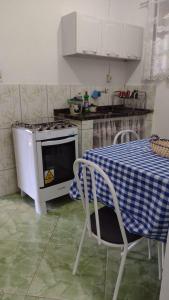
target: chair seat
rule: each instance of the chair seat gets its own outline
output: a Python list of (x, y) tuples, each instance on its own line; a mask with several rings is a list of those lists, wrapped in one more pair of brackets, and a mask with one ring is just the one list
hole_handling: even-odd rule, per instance
[[(101, 239), (107, 242), (114, 244), (124, 244), (123, 241), (118, 221), (116, 214), (113, 209), (106, 206), (104, 206), (98, 210), (99, 217), (100, 223), (100, 229)], [(128, 242), (129, 243), (130, 243), (142, 238), (140, 235), (130, 233), (125, 228), (126, 235)], [(97, 234), (96, 231), (96, 226), (95, 215), (93, 212), (90, 217), (91, 221), (91, 229), (92, 233)]]

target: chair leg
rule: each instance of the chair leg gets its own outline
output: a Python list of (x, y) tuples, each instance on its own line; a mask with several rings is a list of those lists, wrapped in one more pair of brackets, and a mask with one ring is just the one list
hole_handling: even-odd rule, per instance
[(123, 253), (119, 269), (119, 271), (117, 279), (115, 288), (112, 300), (116, 300), (118, 296), (119, 289), (121, 282), (124, 269), (126, 258), (127, 254), (127, 250), (125, 249)]
[(79, 246), (76, 258), (73, 269), (73, 273), (71, 274), (75, 275), (76, 273), (79, 262), (79, 260), (83, 244), (86, 232), (87, 226), (87, 221), (86, 219), (85, 224), (83, 230), (82, 235)]
[(146, 240), (148, 241), (148, 258), (150, 261), (151, 257), (151, 240), (150, 239)]
[(162, 255), (162, 270), (164, 266), (165, 250), (165, 245), (162, 241), (161, 245)]
[(158, 265), (159, 279), (160, 281), (162, 278), (162, 259), (161, 246), (161, 242), (158, 242), (157, 246), (158, 252)]

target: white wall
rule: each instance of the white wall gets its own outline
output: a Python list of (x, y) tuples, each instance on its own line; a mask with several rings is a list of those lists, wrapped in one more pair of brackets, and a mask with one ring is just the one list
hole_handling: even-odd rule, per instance
[[(61, 54), (61, 43), (60, 20), (62, 15), (76, 10), (80, 12), (105, 18), (110, 14), (110, 7), (111, 1), (107, 0), (61, 0), (63, 1), (55, 0), (0, 0), (0, 41), (1, 46), (0, 53), (0, 69), (4, 83), (42, 83), (65, 84), (90, 84), (103, 85), (106, 81), (106, 75), (108, 71), (108, 61), (102, 59), (80, 58), (63, 58)], [(120, 62), (110, 62), (110, 67), (113, 79), (112, 84), (116, 86), (123, 86), (126, 74), (126, 63)], [(111, 8), (111, 15), (116, 14), (118, 10), (116, 4), (116, 12)], [(119, 5), (119, 12), (121, 7)]]
[(127, 67), (128, 63), (113, 61), (109, 62), (103, 59), (85, 58), (63, 58), (61, 54), (61, 37), (60, 22), (61, 16), (75, 10), (87, 14), (104, 18), (109, 18), (128, 23), (140, 25), (144, 24), (145, 14), (144, 9), (139, 9), (139, 0), (85, 0), (28, 0), (0, 0), (0, 58), (0, 71), (2, 75), (4, 83), (39, 83), (62, 84), (90, 84), (101, 85), (106, 84), (106, 77), (109, 63), (112, 77), (112, 81), (109, 85), (115, 87), (122, 87), (130, 75), (126, 74)]
[[(146, 20), (147, 10), (139, 8), (140, 0), (66, 0), (58, 1), (60, 0), (0, 0), (0, 71), (2, 75), (4, 83), (23, 83), (68, 84), (97, 85), (106, 85), (106, 76), (107, 75), (109, 63), (112, 77), (112, 81), (108, 86), (116, 88), (121, 87), (126, 83), (132, 85), (139, 85), (142, 79), (142, 63), (131, 62), (126, 63), (118, 61), (107, 61), (103, 59), (85, 58), (63, 58), (61, 54), (61, 48), (60, 22), (61, 16), (74, 10), (91, 15), (94, 15), (105, 18), (109, 18), (124, 22), (145, 26)], [(168, 105), (167, 97), (168, 89), (164, 83), (157, 85), (157, 93), (155, 102), (154, 127), (153, 131), (165, 136), (169, 136), (167, 128), (169, 127), (169, 119), (167, 115)]]
[(153, 132), (164, 138), (169, 138), (169, 82), (163, 81), (161, 83), (157, 83), (156, 95), (155, 102), (155, 111), (153, 123)]
[[(162, 137), (169, 138), (169, 114), (168, 116), (169, 110), (169, 82), (165, 81), (161, 81), (163, 82), (156, 82), (156, 89), (155, 102), (153, 120), (153, 124), (152, 133), (158, 134), (158, 135)], [(133, 63), (128, 64), (127, 72), (126, 77), (127, 84), (136, 85), (138, 85), (141, 81), (142, 83), (143, 66), (142, 62), (137, 65), (134, 61)], [(132, 8), (130, 7), (131, 8), (127, 10), (127, 6), (126, 8), (127, 12), (127, 16), (130, 17), (133, 22), (138, 22), (138, 24), (144, 27), (146, 26), (147, 9), (138, 9), (137, 5), (132, 4)], [(126, 6), (128, 2), (133, 2), (135, 1), (126, 1)], [(129, 10), (131, 12), (133, 12), (128, 14)], [(133, 10), (134, 8), (135, 12)]]
[(140, 26), (145, 26), (146, 14), (147, 9), (146, 8), (142, 9), (140, 7), (141, 0), (110, 0), (110, 8), (109, 15), (110, 17), (115, 19), (115, 20), (131, 24), (139, 25)]

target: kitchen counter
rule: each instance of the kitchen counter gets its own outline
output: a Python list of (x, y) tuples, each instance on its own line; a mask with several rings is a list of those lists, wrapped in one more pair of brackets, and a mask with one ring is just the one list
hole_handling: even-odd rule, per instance
[[(71, 119), (73, 124), (78, 127), (78, 147), (79, 157), (82, 157), (85, 151), (94, 147), (98, 147), (102, 146), (103, 133), (102, 128), (104, 128), (104, 134), (108, 127), (108, 131), (106, 134), (106, 138), (107, 139), (106, 145), (112, 144), (113, 139), (117, 129), (119, 131), (128, 128), (134, 128), (140, 135), (143, 138), (151, 136), (152, 116), (153, 110), (147, 109), (134, 109), (130, 107), (126, 107), (123, 105), (117, 105), (115, 106), (101, 106), (97, 107), (97, 112), (93, 113), (90, 112), (77, 115), (70, 115), (69, 109), (54, 109), (54, 117), (58, 119)], [(98, 134), (100, 138), (98, 140)], [(110, 133), (110, 128), (112, 132)]]
[(117, 105), (119, 106), (101, 106), (97, 107), (97, 111), (95, 112), (85, 112), (81, 114), (73, 115), (70, 114), (69, 109), (54, 109), (54, 116), (60, 118), (64, 118), (77, 120), (81, 121), (99, 119), (110, 118), (123, 117), (130, 116), (134, 116), (145, 115), (153, 112), (153, 110), (147, 109), (135, 109), (128, 107), (126, 107), (122, 105)]

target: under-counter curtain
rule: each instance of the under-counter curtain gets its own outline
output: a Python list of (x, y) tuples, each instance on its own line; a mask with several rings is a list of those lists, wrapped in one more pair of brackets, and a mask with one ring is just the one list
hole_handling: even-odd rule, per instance
[(134, 117), (136, 118), (127, 119), (129, 118), (125, 119), (124, 118), (116, 120), (110, 119), (102, 119), (94, 120), (93, 127), (93, 146), (94, 148), (108, 146), (113, 144), (114, 138), (117, 133), (122, 130), (126, 130), (129, 129), (134, 130), (138, 134), (140, 138), (143, 138), (144, 136), (145, 131), (144, 126), (144, 117), (138, 117), (140, 118)]
[(169, 78), (169, 0), (148, 0), (148, 16), (147, 25), (145, 31), (145, 37), (144, 58), (144, 79), (149, 80), (164, 79)]

